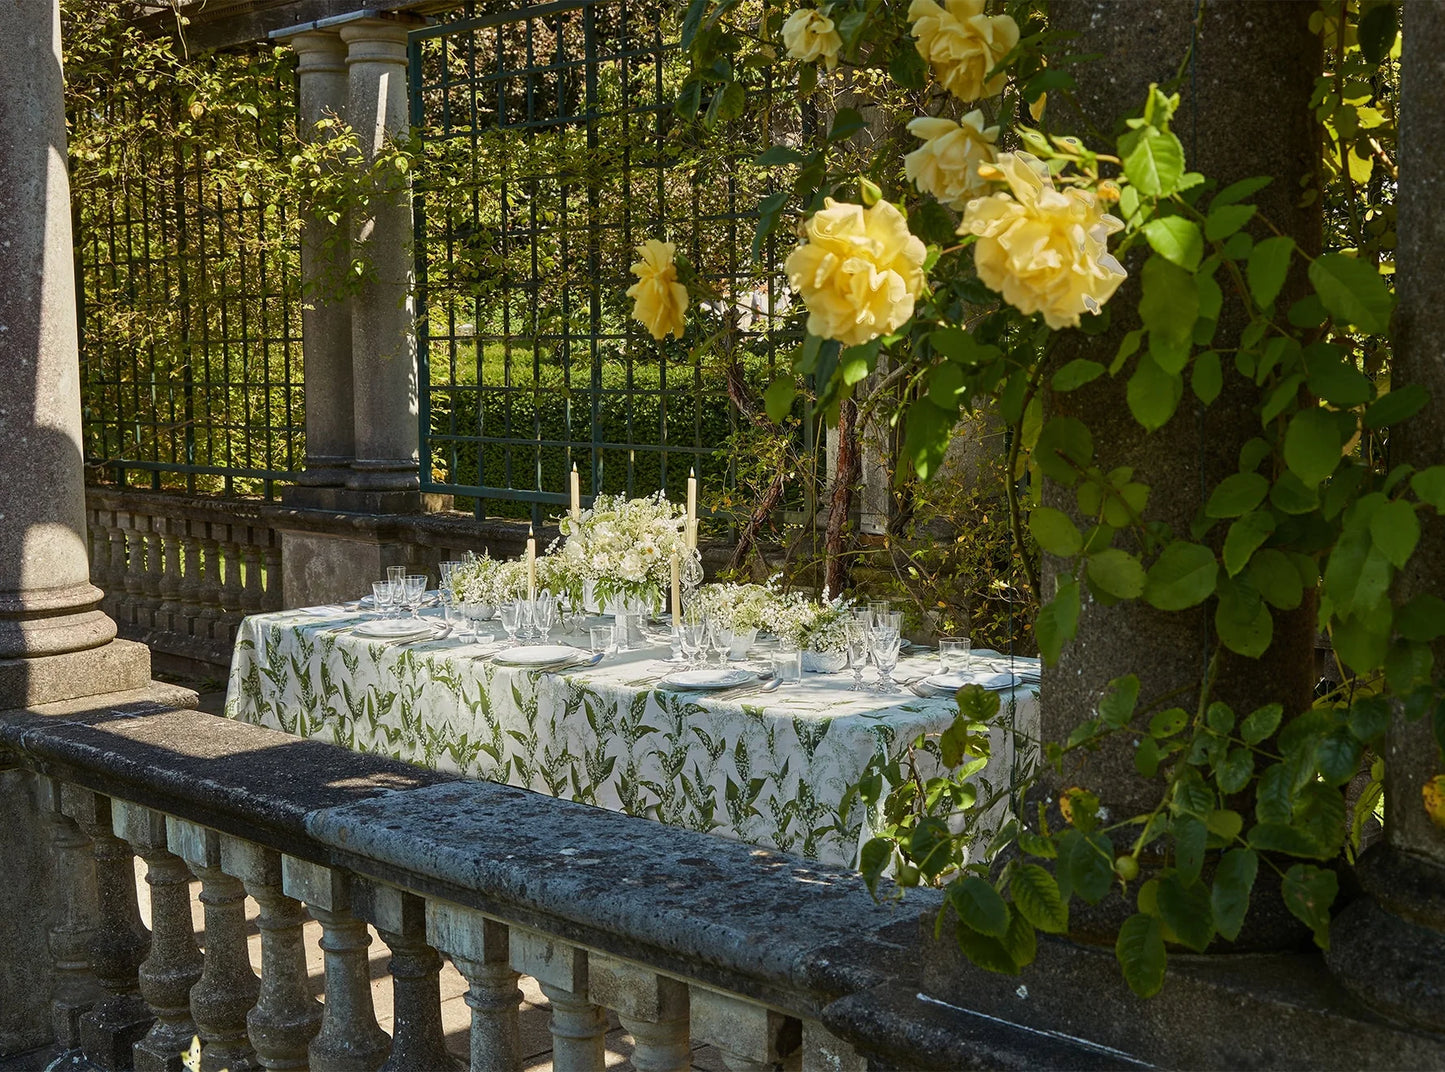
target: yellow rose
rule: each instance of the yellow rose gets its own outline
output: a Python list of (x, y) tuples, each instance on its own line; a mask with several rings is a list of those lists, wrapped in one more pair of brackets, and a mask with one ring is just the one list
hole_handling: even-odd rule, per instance
[(684, 333), (684, 314), (690, 300), (686, 288), (677, 281), (677, 271), (674, 263), (675, 247), (673, 243), (650, 239), (635, 249), (641, 260), (631, 266), (631, 271), (640, 280), (627, 290), (626, 295), (635, 300), (633, 316), (645, 325), (655, 340), (662, 340), (670, 332), (680, 339)]
[(1005, 81), (1003, 73), (988, 79), (988, 73), (1019, 42), (1019, 29), (1013, 18), (1007, 15), (988, 16), (984, 14), (985, 0), (943, 0), (943, 7), (933, 0), (913, 0), (908, 13), (918, 52), (933, 67), (938, 82), (962, 101), (969, 102), (1001, 92)]
[(782, 27), (782, 38), (790, 57), (801, 62), (814, 62), (822, 57), (830, 70), (835, 66), (842, 43), (832, 19), (818, 11), (804, 8), (792, 13)]
[(823, 209), (812, 216), (806, 224), (807, 242), (793, 251), (784, 265), (792, 288), (800, 293), (809, 311), (807, 330), (817, 337), (837, 340), (846, 346), (858, 345), (895, 330), (909, 320), (924, 282), (925, 247), (921, 240), (909, 232), (904, 216), (893, 204), (881, 200), (868, 210), (857, 204), (836, 202), (828, 198)]
[(907, 124), (909, 132), (924, 140), (924, 145), (904, 157), (905, 174), (922, 192), (931, 193), (941, 202), (961, 211), (971, 199), (988, 192), (988, 183), (977, 174), (978, 165), (995, 159), (993, 144), (999, 135), (999, 126), (984, 128), (983, 112), (976, 110), (966, 115), (960, 124), (944, 118), (920, 117)]
[(973, 200), (966, 207), (959, 234), (979, 236), (974, 251), (979, 279), (1026, 315), (1041, 311), (1049, 328), (1076, 327), (1083, 312), (1098, 312), (1126, 276), (1125, 270), (1107, 250), (1107, 237), (1123, 228), (1120, 220), (1103, 212), (1096, 194), (1071, 187), (1058, 191), (1041, 162), (1028, 153), (1004, 153), (994, 162), (1011, 189)]

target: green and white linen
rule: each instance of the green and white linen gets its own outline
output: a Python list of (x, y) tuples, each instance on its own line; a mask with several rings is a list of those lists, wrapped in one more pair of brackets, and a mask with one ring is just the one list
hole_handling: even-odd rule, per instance
[[(667, 669), (665, 648), (609, 657), (595, 667), (551, 673), (505, 666), (476, 657), (496, 645), (491, 639), (400, 644), (365, 640), (350, 633), (367, 616), (337, 607), (288, 611), (246, 618), (239, 630), (228, 686), (226, 714), (235, 719), (468, 776), (491, 780), (848, 866), (855, 860), (864, 817), (856, 807), (845, 821), (840, 815), (842, 797), (874, 753), (899, 751), (920, 732), (942, 730), (957, 710), (952, 699), (848, 692), (851, 675), (806, 675), (803, 685), (730, 700), (657, 688)], [(1022, 725), (1036, 700), (1030, 686), (1003, 697)], [(901, 681), (936, 668), (935, 659), (905, 660), (895, 675)]]

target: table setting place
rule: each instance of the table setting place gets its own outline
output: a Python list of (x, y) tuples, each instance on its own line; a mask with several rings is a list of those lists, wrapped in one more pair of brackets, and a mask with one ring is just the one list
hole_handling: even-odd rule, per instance
[(942, 733), (958, 714), (957, 690), (975, 684), (1001, 695), (1001, 725), (1035, 717), (1039, 660), (972, 648), (968, 636), (941, 636), (935, 648), (909, 643), (900, 607), (750, 583), (705, 583), (698, 547), (694, 480), (685, 510), (659, 495), (642, 499), (602, 496), (582, 511), (573, 482), (573, 510), (560, 519), (561, 537), (541, 555), (530, 533), (524, 554), (513, 561), (469, 553), (430, 574), (397, 566), (351, 601), (248, 616), (238, 631), (226, 698), (226, 716), (273, 729), (699, 829), (836, 863), (851, 864), (865, 817), (843, 805), (849, 790), (879, 750), (897, 751), (920, 734)]

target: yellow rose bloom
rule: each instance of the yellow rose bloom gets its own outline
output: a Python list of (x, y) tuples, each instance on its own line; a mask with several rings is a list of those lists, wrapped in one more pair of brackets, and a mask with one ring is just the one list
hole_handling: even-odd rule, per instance
[(942, 86), (965, 103), (1001, 92), (1005, 81), (1003, 73), (988, 79), (988, 73), (1019, 42), (1019, 29), (1013, 18), (1007, 15), (988, 16), (984, 14), (985, 0), (943, 0), (943, 7), (933, 0), (913, 0), (908, 13), (918, 52), (933, 67), (935, 76)]
[(791, 287), (801, 295), (809, 311), (808, 332), (852, 347), (896, 330), (912, 316), (915, 300), (923, 288), (926, 250), (922, 241), (909, 232), (904, 216), (894, 205), (884, 200), (867, 209), (855, 203), (840, 203), (828, 198), (823, 209), (811, 216), (805, 227), (807, 241), (792, 252), (784, 265)]
[(961, 212), (970, 199), (988, 193), (988, 183), (978, 175), (978, 166), (995, 160), (994, 147), (1000, 128), (996, 126), (985, 129), (983, 111), (975, 110), (966, 115), (960, 124), (944, 118), (920, 117), (907, 124), (909, 132), (924, 140), (924, 145), (904, 157), (905, 175), (920, 191), (933, 194), (940, 202)]
[(833, 20), (816, 10), (804, 8), (792, 13), (782, 27), (782, 38), (790, 57), (801, 62), (813, 62), (821, 58), (830, 70), (835, 66), (842, 43)]
[(958, 233), (978, 236), (974, 258), (980, 280), (1025, 314), (1042, 313), (1049, 328), (1076, 327), (1083, 312), (1098, 312), (1128, 274), (1107, 249), (1107, 237), (1123, 228), (1122, 221), (1102, 211), (1095, 193), (1070, 187), (1058, 191), (1041, 162), (1028, 153), (1004, 153), (994, 163), (1010, 188), (969, 202)]
[(684, 314), (690, 301), (687, 289), (677, 281), (677, 271), (674, 262), (676, 244), (650, 239), (635, 249), (641, 259), (630, 267), (639, 280), (626, 291), (626, 295), (635, 300), (633, 316), (645, 325), (655, 340), (662, 340), (670, 332), (679, 339), (684, 335)]

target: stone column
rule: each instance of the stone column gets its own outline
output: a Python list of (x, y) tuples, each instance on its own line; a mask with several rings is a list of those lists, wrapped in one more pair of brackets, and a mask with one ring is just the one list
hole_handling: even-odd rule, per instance
[(583, 1072), (605, 1066), (605, 1039), (607, 1020), (604, 1010), (590, 999), (588, 985), (588, 954), (586, 950), (571, 946), (540, 933), (513, 928), (510, 935), (510, 961), (514, 970), (535, 978), (551, 1006), (550, 1028), (553, 1040), (553, 1066), (556, 1072)]
[[(1188, 165), (1223, 186), (1248, 176), (1273, 175), (1276, 180), (1257, 195), (1261, 213), (1309, 254), (1320, 248), (1319, 208), (1298, 206), (1299, 179), (1317, 168), (1318, 144), (1309, 104), (1321, 60), (1307, 7), (1285, 1), (1198, 5), (1192, 0), (1165, 0), (1147, 5), (1108, 0), (1072, 0), (1054, 7), (1052, 26), (1072, 33), (1070, 52), (1103, 54), (1109, 60), (1077, 69), (1080, 115), (1062, 112), (1055, 121), (1068, 129), (1112, 131), (1119, 116), (1143, 106), (1150, 83), (1168, 83), (1195, 46), (1174, 127), (1184, 145)], [(1081, 418), (1092, 430), (1097, 464), (1106, 472), (1127, 465), (1151, 490), (1147, 516), (1186, 534), (1202, 504), (1201, 491), (1238, 469), (1239, 448), (1259, 431), (1252, 405), (1254, 388), (1225, 360), (1225, 388), (1212, 407), (1199, 409), (1188, 394), (1168, 424), (1149, 434), (1131, 416), (1125, 400), (1126, 375), (1102, 379), (1068, 394), (1048, 392), (1044, 401), (1047, 415)], [(1141, 600), (1106, 607), (1084, 595), (1077, 640), (1066, 647), (1058, 666), (1045, 668), (1040, 709), (1043, 740), (1062, 742), (1079, 723), (1090, 717), (1108, 680), (1127, 673), (1139, 674), (1142, 698), (1157, 697), (1203, 679), (1209, 658), (1208, 637), (1214, 603), (1181, 614), (1156, 611)], [(1312, 703), (1314, 606), (1309, 598), (1297, 612), (1274, 612), (1273, 645), (1257, 660), (1225, 654), (1214, 693), (1242, 714), (1275, 700), (1294, 714)], [(1111, 814), (1120, 818), (1153, 808), (1163, 784), (1140, 776), (1134, 768), (1132, 738), (1117, 734), (1100, 749), (1067, 763), (1060, 786), (1082, 785), (1098, 793)], [(1111, 303), (1112, 328), (1101, 336), (1064, 332), (1053, 357), (1059, 363), (1084, 356), (1110, 361), (1124, 332), (1136, 325), (1140, 270), (1147, 251), (1141, 244), (1126, 265), (1131, 274)], [(1096, 912), (1081, 908), (1070, 916), (1075, 936), (1112, 943), (1116, 926), (1133, 908), (1112, 897)], [(1219, 327), (1220, 346), (1239, 336), (1246, 313), (1227, 296)], [(1043, 503), (1079, 517), (1073, 489), (1045, 481)], [(1043, 593), (1051, 598), (1060, 575), (1058, 559), (1045, 555)], [(1241, 939), (1247, 947), (1262, 913), (1254, 912)], [(1173, 701), (1191, 710), (1198, 696), (1192, 690)], [(1286, 307), (1299, 280), (1292, 280), (1281, 300)], [(1223, 525), (1210, 538), (1223, 540)]]
[[(55, 1043), (60, 1050), (74, 1050), (80, 1047), (80, 1017), (95, 1004), (101, 993), (90, 964), (90, 946), (94, 936), (98, 914), (95, 868), (89, 841), (72, 818), (63, 811), (63, 790), (60, 782), (47, 778), (41, 780), (42, 803), (50, 834), (52, 862), (50, 887), (54, 908), (47, 944), (53, 965), (54, 983), (50, 993), (50, 1025)], [(6, 998), (5, 1009), (24, 1008), (21, 998), (2, 992)], [(16, 977), (19, 986), (33, 987), (38, 980)]]
[[(409, 177), (396, 172), (380, 179), (366, 214), (351, 220), (352, 255), (368, 261), (372, 271), (352, 300), (351, 331), (354, 395), (355, 458), (347, 481), (349, 488), (380, 493), (411, 493), (405, 502), (414, 509), (419, 506), (418, 447), (418, 397), (413, 276), (413, 221)], [(348, 117), (359, 136), (365, 164), (369, 164), (391, 139), (406, 136), (410, 127), (407, 85), (407, 23), (390, 19), (368, 18), (344, 24), (339, 34), (347, 49), (348, 80)]]
[[(1328, 959), (1341, 982), (1376, 1013), (1438, 1032), (1445, 1020), (1445, 828), (1433, 824), (1423, 805), (1422, 790), (1442, 769), (1429, 715), (1410, 722), (1397, 709), (1386, 738), (1385, 840), (1364, 854), (1355, 872), (1369, 896), (1356, 900), (1333, 921)], [(1431, 394), (1423, 412), (1390, 430), (1390, 466), (1408, 463), (1418, 469), (1445, 464), (1445, 309), (1438, 295), (1445, 264), (1445, 222), (1436, 211), (1445, 186), (1436, 157), (1445, 119), (1437, 104), (1439, 80), (1445, 73), (1445, 10), (1434, 4), (1406, 5), (1403, 36), (1396, 266), (1398, 305), (1394, 321), (1394, 387), (1418, 383)], [(1423, 530), (1414, 557), (1399, 577), (1393, 595), (1398, 606), (1420, 592), (1445, 593), (1445, 520), (1427, 512), (1419, 514)], [(1437, 679), (1445, 659), (1445, 639), (1433, 644)]]
[(687, 985), (679, 980), (659, 975), (642, 965), (594, 954), (588, 957), (589, 995), (594, 1002), (616, 1011), (622, 1025), (633, 1037), (635, 1045), (631, 1063), (640, 1072), (683, 1072), (691, 1066), (691, 1043), (689, 1025), (689, 994)]
[(6, 9), (7, 31), (0, 40), (0, 169), (6, 177), (0, 199), (0, 357), (0, 502), (0, 709), (144, 686), (149, 682), (148, 652), (127, 645), (98, 657), (90, 649), (104, 649), (116, 634), (115, 623), (98, 609), (102, 593), (90, 583), (86, 546), (75, 289), (57, 0), (18, 0)]
[(428, 900), (426, 911), (427, 940), (436, 948), (446, 953), (470, 986), (464, 1000), (472, 1010), (470, 1046), (471, 1068), (514, 1072), (521, 1067), (519, 1012), (522, 995), (517, 985), (520, 974), (512, 969), (509, 958), (509, 931), (506, 925), (487, 918), (475, 910), (444, 901)]
[[(343, 486), (354, 454), (351, 305), (338, 289), (345, 283), (350, 260), (348, 220), (334, 222), (307, 216), (301, 239), (301, 267), (303, 283), (302, 342), (305, 385), (314, 397), (325, 397), (326, 405), (306, 407), (306, 465), (297, 482), (308, 491), (293, 495), (283, 491), (283, 499), (301, 505), (324, 505), (309, 488)], [(337, 133), (336, 129), (317, 131), (316, 123), (329, 118), (346, 119), (348, 99), (347, 49), (336, 30), (309, 30), (303, 32), (287, 31), (274, 35), (298, 55), (299, 127), (303, 139), (325, 141)]]

